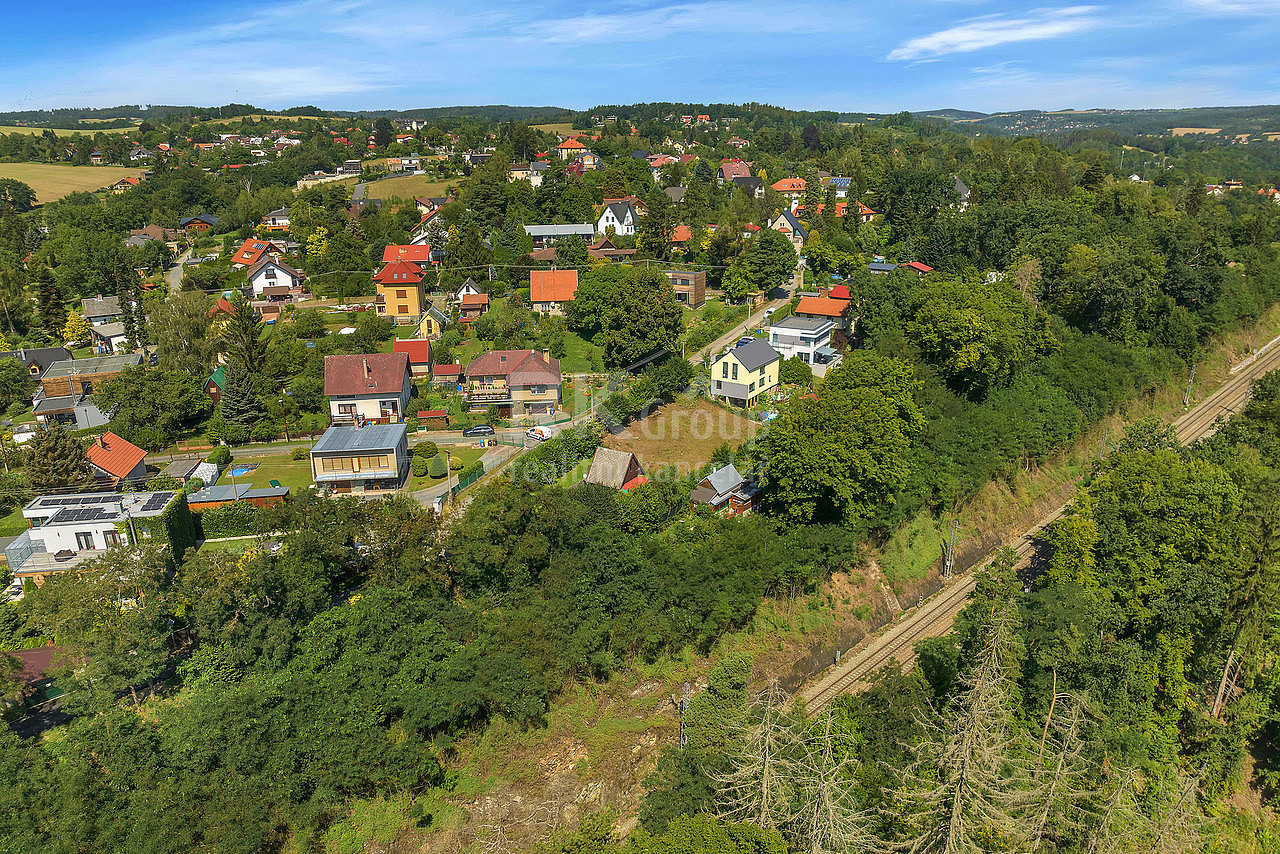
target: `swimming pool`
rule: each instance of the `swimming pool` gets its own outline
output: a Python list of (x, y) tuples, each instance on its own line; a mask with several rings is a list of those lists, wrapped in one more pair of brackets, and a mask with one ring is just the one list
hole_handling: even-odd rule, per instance
[(241, 477), (253, 471), (256, 467), (236, 467), (231, 470), (231, 475), (234, 477)]

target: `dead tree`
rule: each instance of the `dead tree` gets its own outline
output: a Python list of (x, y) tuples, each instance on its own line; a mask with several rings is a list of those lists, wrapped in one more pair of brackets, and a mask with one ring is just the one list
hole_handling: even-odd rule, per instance
[[(1041, 740), (1040, 755), (1034, 768), (1028, 791), (1027, 833), (1030, 854), (1038, 854), (1048, 842), (1056, 843), (1064, 837), (1078, 835), (1086, 813), (1085, 804), (1093, 795), (1089, 783), (1089, 764), (1084, 757), (1084, 742), (1081, 733), (1084, 715), (1081, 705), (1068, 694), (1054, 699), (1061, 699), (1066, 707), (1058, 719), (1049, 718), (1046, 723), (1046, 736), (1052, 730), (1052, 737)], [(1045, 756), (1046, 745), (1050, 752)]]
[(1189, 854), (1202, 850), (1201, 830), (1205, 820), (1198, 803), (1201, 776), (1189, 777), (1179, 775), (1162, 787), (1152, 829), (1153, 838), (1149, 847), (1144, 849), (1151, 854)]
[(719, 814), (724, 820), (754, 824), (763, 829), (776, 829), (788, 824), (796, 770), (795, 764), (800, 742), (796, 724), (785, 709), (787, 696), (775, 682), (759, 695), (749, 710), (737, 753), (733, 756), (731, 770), (716, 777), (720, 803)]
[(833, 713), (829, 708), (822, 717), (822, 731), (806, 741), (804, 754), (799, 764), (797, 784), (802, 804), (791, 825), (790, 835), (793, 849), (811, 854), (842, 854), (849, 851), (872, 852), (885, 848), (880, 840), (867, 830), (868, 813), (857, 808), (843, 774), (851, 763), (846, 759), (836, 757), (833, 747), (843, 736), (833, 721)]
[(1096, 822), (1090, 835), (1085, 854), (1128, 854), (1135, 851), (1140, 840), (1149, 838), (1150, 821), (1138, 805), (1138, 772), (1128, 767), (1115, 776), (1105, 802), (1099, 808)]

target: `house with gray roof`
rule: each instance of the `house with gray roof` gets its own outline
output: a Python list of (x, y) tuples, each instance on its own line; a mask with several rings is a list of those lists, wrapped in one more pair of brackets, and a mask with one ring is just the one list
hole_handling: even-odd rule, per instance
[(634, 482), (644, 477), (644, 471), (637, 457), (632, 453), (615, 450), (600, 446), (595, 451), (589, 471), (584, 478), (585, 482), (617, 489), (622, 489), (639, 484)]
[(407, 446), (407, 427), (404, 423), (390, 424), (367, 423), (362, 426), (332, 426), (317, 440), (310, 453), (313, 479), (318, 486), (340, 494), (363, 494), (398, 489), (408, 473), (410, 462)]
[(711, 394), (735, 407), (753, 407), (762, 397), (778, 385), (781, 356), (765, 339), (755, 339), (750, 342), (735, 347), (718, 357), (711, 367)]
[(690, 497), (691, 505), (695, 508), (699, 505), (711, 506), (717, 513), (725, 515), (747, 515), (758, 505), (761, 493), (759, 486), (742, 475), (733, 464), (731, 464), (714, 470), (699, 482)]
[(615, 201), (604, 206), (595, 226), (596, 231), (603, 234), (607, 233), (607, 228), (613, 228), (616, 235), (625, 236), (634, 236), (638, 219), (638, 213), (629, 201)]
[(535, 248), (544, 248), (551, 245), (557, 238), (576, 235), (583, 238), (587, 243), (591, 243), (594, 239), (596, 231), (595, 226), (589, 222), (579, 224), (563, 224), (529, 225), (524, 226), (524, 230), (532, 239)]
[(753, 198), (761, 200), (764, 196), (764, 183), (763, 179), (753, 176), (739, 176), (732, 179), (733, 183)]
[(93, 326), (116, 322), (122, 315), (118, 296), (99, 296), (98, 297), (81, 299), (81, 312), (86, 321)]

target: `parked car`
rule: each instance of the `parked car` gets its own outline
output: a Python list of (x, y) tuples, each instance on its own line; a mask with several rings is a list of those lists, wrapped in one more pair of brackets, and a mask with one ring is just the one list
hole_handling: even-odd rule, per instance
[(467, 437), (472, 437), (491, 436), (495, 434), (495, 430), (491, 425), (485, 424), (479, 424), (474, 426), (467, 428), (462, 431), (462, 436)]
[(750, 343), (756, 339), (751, 336), (746, 336), (739, 339), (735, 345), (735, 347), (744, 345)]
[(543, 426), (535, 426), (528, 428), (525, 432), (525, 436), (540, 441), (545, 441), (552, 438), (553, 434), (550, 428)]

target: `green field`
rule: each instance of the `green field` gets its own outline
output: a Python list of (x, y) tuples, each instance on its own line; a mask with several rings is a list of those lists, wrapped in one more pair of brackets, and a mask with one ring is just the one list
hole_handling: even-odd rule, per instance
[(84, 191), (93, 191), (112, 184), (127, 176), (139, 176), (143, 170), (135, 168), (115, 167), (76, 166), (56, 164), (4, 163), (0, 165), (0, 178), (16, 179), (28, 185), (35, 191), (38, 201), (42, 203), (54, 201), (73, 192)]
[(566, 122), (562, 123), (552, 123), (535, 125), (531, 126), (533, 129), (550, 133), (555, 133), (566, 136), (575, 132), (571, 122)]
[(369, 183), (366, 189), (367, 198), (386, 199), (396, 197), (407, 199), (419, 197), (441, 197), (446, 195), (450, 186), (457, 186), (457, 181), (435, 181), (428, 175), (409, 175)]
[(258, 469), (234, 479), (236, 485), (242, 487), (269, 487), (271, 479), (278, 480), (282, 486), (290, 487), (292, 495), (306, 491), (312, 483), (310, 464), (309, 459), (293, 461), (288, 454), (261, 457), (237, 456), (224, 472), (217, 484), (225, 485), (233, 482), (229, 471), (241, 464), (258, 463)]
[[(99, 132), (111, 134), (118, 134), (136, 130), (135, 126), (122, 128), (103, 128), (99, 130), (47, 128), (60, 137), (69, 137), (77, 133), (87, 136), (92, 136)], [(0, 125), (0, 133), (6, 134), (19, 133), (42, 135), (46, 128), (42, 127), (18, 126), (8, 126)]]
[[(461, 461), (464, 468), (482, 457), (486, 449), (452, 445), (441, 445), (439, 449), (448, 451), (451, 457), (455, 457)], [(405, 489), (413, 493), (444, 482), (444, 478), (434, 479), (428, 475), (420, 476), (411, 475)], [(450, 475), (456, 483), (456, 472), (451, 472)]]

